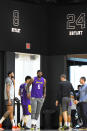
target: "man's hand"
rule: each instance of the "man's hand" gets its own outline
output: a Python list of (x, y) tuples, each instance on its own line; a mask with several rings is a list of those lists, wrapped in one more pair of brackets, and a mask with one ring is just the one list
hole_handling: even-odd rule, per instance
[(70, 95), (72, 96), (69, 97), (74, 99), (74, 96)]
[(12, 103), (10, 99), (8, 101), (8, 105), (11, 105)]
[(74, 100), (74, 104), (78, 104), (79, 102), (80, 101)]
[(56, 105), (57, 107), (59, 103), (56, 99)]
[(46, 94), (44, 94), (43, 96), (44, 100), (46, 98)]
[(29, 100), (31, 97), (31, 93), (28, 93), (27, 96)]

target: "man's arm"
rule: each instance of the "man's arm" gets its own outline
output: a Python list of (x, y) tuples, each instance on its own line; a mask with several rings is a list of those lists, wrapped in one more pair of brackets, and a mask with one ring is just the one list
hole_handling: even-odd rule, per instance
[(57, 95), (56, 102), (56, 106), (58, 106), (60, 100), (59, 91), (57, 89)]
[(85, 100), (83, 101), (87, 101), (87, 85), (85, 88), (85, 94), (83, 98)]
[(71, 92), (73, 92), (74, 96), (74, 104), (78, 104), (80, 102), (78, 101), (77, 100), (76, 95), (73, 87), (71, 83)]
[(45, 99), (46, 95), (46, 79), (44, 79), (44, 83), (43, 90), (43, 96)]
[(7, 85), (6, 83), (6, 91), (8, 99), (8, 104), (11, 104), (10, 95), (10, 88), (11, 86), (9, 82)]
[(15, 89), (15, 79), (13, 77), (12, 79), (14, 87)]
[(26, 90), (27, 88), (27, 93), (31, 92), (30, 89), (31, 84), (34, 82), (34, 78), (31, 78), (28, 84), (27, 83), (27, 87)]
[(20, 97), (20, 88), (18, 94)]
[(72, 85), (71, 83), (71, 92), (73, 92), (74, 96), (75, 101), (76, 99), (76, 94)]
[(27, 85), (27, 89), (26, 87), (27, 92), (27, 96), (30, 100), (31, 94), (30, 88), (31, 84), (35, 81), (33, 80), (35, 79), (31, 78), (29, 83)]

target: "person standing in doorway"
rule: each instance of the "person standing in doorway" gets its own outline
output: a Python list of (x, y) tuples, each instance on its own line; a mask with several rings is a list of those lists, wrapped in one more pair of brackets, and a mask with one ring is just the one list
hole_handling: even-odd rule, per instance
[(23, 111), (23, 115), (21, 123), (21, 127), (25, 129), (29, 129), (26, 124), (27, 124), (29, 117), (31, 114), (31, 105), (30, 100), (27, 96), (27, 85), (29, 82), (31, 78), (30, 76), (26, 76), (25, 79), (25, 83), (21, 84), (19, 90), (19, 94), (21, 98), (21, 102)]
[(5, 85), (4, 94), (5, 104), (7, 108), (7, 110), (3, 116), (0, 120), (0, 130), (3, 130), (2, 125), (3, 121), (9, 116), (10, 118), (11, 124), (12, 122), (12, 127), (13, 131), (14, 129), (18, 129), (17, 128), (15, 125), (13, 113), (14, 109), (14, 84), (15, 82), (14, 77), (14, 73), (13, 72), (9, 72), (8, 75), (8, 76), (5, 80)]
[(29, 87), (32, 83), (32, 87), (31, 92), (28, 93), (28, 97), (31, 97), (31, 109), (32, 111), (31, 116), (32, 122), (31, 127), (32, 129), (36, 129), (37, 125), (37, 121), (39, 117), (42, 106), (44, 102), (44, 100), (46, 96), (46, 79), (41, 76), (43, 75), (41, 70), (38, 70), (37, 72), (37, 76), (31, 79), (28, 86), (29, 89)]

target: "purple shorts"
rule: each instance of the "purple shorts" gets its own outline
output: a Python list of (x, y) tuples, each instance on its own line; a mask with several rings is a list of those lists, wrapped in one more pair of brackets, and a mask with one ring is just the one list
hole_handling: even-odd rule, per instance
[(31, 105), (22, 105), (23, 113), (23, 115), (31, 115)]

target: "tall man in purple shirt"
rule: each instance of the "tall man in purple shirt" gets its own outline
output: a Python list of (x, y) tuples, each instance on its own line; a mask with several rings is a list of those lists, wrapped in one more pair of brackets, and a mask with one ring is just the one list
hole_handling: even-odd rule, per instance
[(46, 96), (46, 78), (45, 80), (42, 76), (42, 73), (39, 69), (37, 72), (37, 76), (31, 79), (29, 83), (28, 88), (32, 83), (32, 88), (31, 92), (28, 93), (28, 97), (30, 98), (31, 96), (31, 111), (32, 109), (31, 117), (32, 121), (31, 128), (34, 129), (36, 128), (38, 118), (39, 118), (40, 113), (44, 100)]

